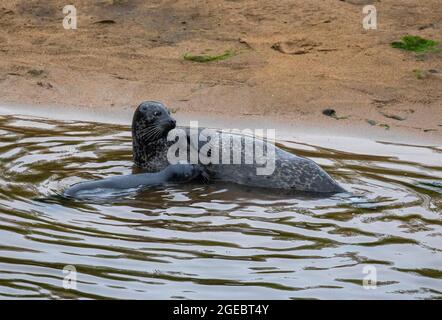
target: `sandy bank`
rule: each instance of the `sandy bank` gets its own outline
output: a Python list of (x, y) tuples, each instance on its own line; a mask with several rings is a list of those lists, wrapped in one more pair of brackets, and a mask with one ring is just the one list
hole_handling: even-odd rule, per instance
[[(60, 113), (70, 113), (66, 107), (82, 110), (92, 109), (100, 118), (129, 119), (133, 109), (141, 100), (161, 100), (174, 110), (178, 119), (192, 118), (203, 119), (207, 125), (224, 126), (226, 122), (257, 123), (264, 127), (288, 127), (290, 132), (351, 135), (382, 139), (406, 137), (411, 140), (432, 143), (442, 140), (442, 56), (441, 52), (419, 55), (392, 48), (389, 44), (407, 33), (441, 41), (442, 3), (438, 0), (429, 0), (419, 4), (404, 0), (366, 1), (362, 0), (332, 1), (300, 1), (284, 0), (276, 2), (246, 0), (197, 2), (188, 0), (169, 1), (107, 0), (93, 2), (83, 0), (71, 1), (78, 9), (78, 29), (74, 31), (62, 29), (64, 1), (53, 0), (44, 2), (19, 0), (0, 5), (0, 102), (9, 106), (24, 105), (58, 106)], [(367, 31), (362, 28), (362, 6), (368, 3), (375, 4), (379, 15), (379, 29)], [(203, 54), (219, 54), (231, 49), (236, 53), (227, 60), (201, 63), (183, 60), (184, 53)], [(335, 109), (338, 119), (324, 116), (321, 111), (327, 108)], [(421, 70), (424, 77), (417, 77), (415, 70)]]

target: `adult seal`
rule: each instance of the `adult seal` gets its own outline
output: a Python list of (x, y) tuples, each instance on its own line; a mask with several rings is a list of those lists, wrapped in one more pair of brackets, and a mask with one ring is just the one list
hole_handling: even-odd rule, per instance
[(144, 173), (129, 175), (117, 176), (95, 181), (92, 181), (79, 183), (67, 189), (64, 193), (65, 196), (79, 198), (96, 194), (97, 192), (110, 191), (115, 191), (127, 189), (142, 188), (152, 186), (161, 185), (169, 183), (184, 183), (195, 179), (204, 173), (201, 166), (194, 164), (177, 164), (173, 165), (170, 165), (158, 172), (152, 173)]
[[(211, 180), (227, 181), (248, 186), (323, 193), (331, 193), (346, 192), (324, 170), (311, 160), (291, 154), (267, 142), (262, 142), (265, 149), (269, 150), (274, 147), (274, 171), (270, 174), (262, 175), (257, 174), (258, 164), (242, 162), (238, 164), (211, 163), (199, 163), (209, 175)], [(170, 138), (171, 131), (176, 128), (176, 121), (170, 116), (170, 112), (162, 103), (153, 101), (145, 101), (140, 104), (135, 111), (132, 124), (133, 155), (135, 165), (150, 172), (160, 171), (169, 165), (168, 156), (168, 150), (178, 141), (168, 139), (168, 133)], [(247, 142), (253, 137), (229, 133), (233, 136), (228, 142), (219, 144), (219, 154), (226, 149), (231, 149), (232, 158), (239, 145), (232, 142), (236, 139), (241, 141), (240, 149), (241, 159), (245, 159)], [(191, 149), (201, 151), (204, 146), (203, 142), (192, 143), (190, 128), (181, 128), (185, 133), (188, 142), (187, 146), (189, 156), (186, 160), (192, 163), (190, 159)], [(199, 128), (197, 133), (202, 134), (205, 128)], [(216, 131), (221, 135), (221, 131)]]

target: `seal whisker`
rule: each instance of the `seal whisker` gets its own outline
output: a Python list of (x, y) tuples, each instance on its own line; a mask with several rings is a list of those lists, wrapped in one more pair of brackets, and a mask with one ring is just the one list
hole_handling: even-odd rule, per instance
[(151, 132), (147, 134), (142, 137), (142, 139), (147, 140), (151, 140), (152, 136), (153, 136), (154, 132)]
[(143, 131), (140, 135), (140, 137), (144, 138), (144, 137), (153, 133), (157, 131), (158, 129), (155, 127), (149, 127), (148, 130)]
[(147, 127), (141, 130), (140, 131), (139, 133), (141, 134), (139, 135), (144, 134), (150, 131), (155, 130), (156, 126), (151, 126)]
[(152, 127), (151, 129), (144, 132), (139, 135), (141, 136), (145, 136), (155, 131), (154, 130)]
[(153, 138), (154, 139), (158, 138), (162, 133), (159, 129), (154, 135)]
[(158, 128), (160, 127), (156, 127), (154, 128), (143, 135), (141, 137), (146, 140), (154, 140), (158, 138), (163, 132)]

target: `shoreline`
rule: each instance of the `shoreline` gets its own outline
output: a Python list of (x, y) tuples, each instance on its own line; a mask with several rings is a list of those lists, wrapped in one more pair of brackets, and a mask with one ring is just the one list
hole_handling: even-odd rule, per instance
[[(233, 118), (226, 115), (214, 115), (210, 116), (197, 112), (177, 112), (172, 115), (180, 126), (188, 126), (190, 121), (198, 121), (199, 126), (223, 129), (276, 129), (276, 140), (299, 143), (315, 143), (336, 148), (335, 141), (344, 141), (349, 140), (358, 141), (378, 141), (392, 143), (441, 147), (442, 135), (438, 132), (424, 132), (407, 128), (394, 127), (387, 129), (370, 126), (364, 126), (354, 121), (327, 119), (332, 125), (323, 126), (324, 119), (312, 119), (308, 121), (304, 119), (282, 119), (277, 117), (247, 116), (240, 116)], [(28, 105), (24, 104), (8, 104), (0, 103), (0, 115), (17, 115), (30, 116), (62, 121), (73, 120), (124, 125), (130, 126), (135, 107), (130, 106), (122, 108), (102, 107), (89, 108), (85, 107)], [(344, 148), (347, 146), (339, 146)]]

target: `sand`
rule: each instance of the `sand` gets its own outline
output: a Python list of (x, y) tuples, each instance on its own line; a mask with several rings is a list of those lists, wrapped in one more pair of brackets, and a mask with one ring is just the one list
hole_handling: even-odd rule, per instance
[[(44, 1), (17, 0), (0, 3), (0, 103), (4, 105), (56, 106), (61, 114), (68, 107), (86, 110), (93, 109), (99, 114), (129, 113), (142, 100), (160, 100), (171, 108), (177, 118), (210, 118), (225, 119), (223, 125), (228, 127), (230, 119), (260, 123), (270, 128), (279, 123), (310, 132), (336, 132), (348, 135), (364, 134), (376, 138), (385, 138), (402, 133), (419, 137), (423, 141), (442, 142), (442, 55), (441, 51), (421, 55), (393, 48), (389, 44), (407, 34), (417, 35), (442, 42), (442, 3), (438, 0), (419, 2), (399, 0), (366, 1), (362, 0), (330, 1), (311, 0), (307, 1), (287, 0), (276, 1), (252, 0), (206, 1), (148, 1), (136, 0), (70, 1), (78, 11), (78, 30), (65, 30), (62, 25), (64, 1), (52, 0)], [(369, 3), (374, 4), (378, 12), (378, 30), (362, 29), (362, 6)], [(233, 56), (221, 61), (202, 63), (184, 60), (184, 54), (222, 54), (228, 50), (235, 52)], [(336, 118), (325, 116), (321, 111), (328, 108), (336, 110)], [(421, 70), (419, 78), (414, 70)]]

